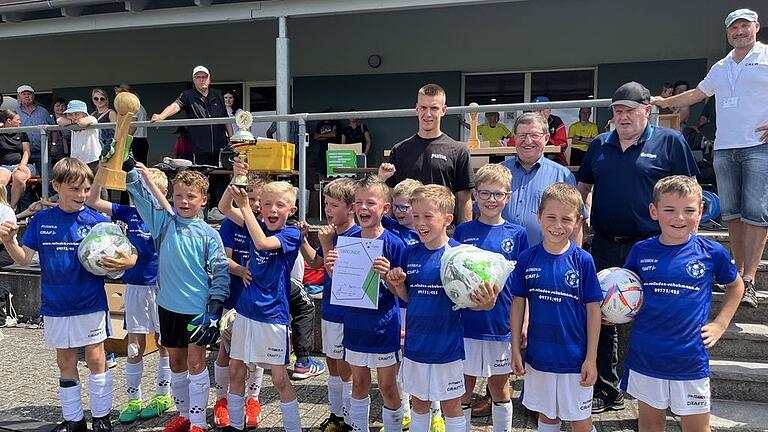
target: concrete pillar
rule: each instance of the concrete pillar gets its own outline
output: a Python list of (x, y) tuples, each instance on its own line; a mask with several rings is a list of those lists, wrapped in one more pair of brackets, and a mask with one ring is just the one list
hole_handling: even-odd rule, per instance
[[(276, 104), (277, 114), (288, 114), (290, 110), (291, 90), (290, 54), (287, 21), (287, 16), (278, 16), (279, 32), (276, 41)], [(278, 135), (281, 141), (290, 141), (289, 132), (289, 123), (285, 122), (278, 122)]]

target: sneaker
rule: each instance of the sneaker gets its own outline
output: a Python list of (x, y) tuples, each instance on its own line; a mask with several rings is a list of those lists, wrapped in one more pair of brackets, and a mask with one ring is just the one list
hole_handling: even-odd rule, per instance
[(411, 416), (409, 415), (405, 415), (403, 416), (402, 429), (404, 431), (406, 431), (410, 429), (411, 420)]
[(752, 280), (744, 280), (744, 292), (743, 297), (741, 301), (741, 304), (747, 305), (753, 308), (758, 308), (758, 301), (756, 295), (754, 283)]
[(492, 400), (489, 392), (486, 395), (477, 399), (471, 408), (471, 417), (483, 417), (490, 416), (492, 408)]
[(124, 423), (125, 424), (134, 422), (139, 416), (142, 411), (142, 401), (137, 399), (128, 401), (125, 406), (121, 410), (118, 419), (120, 423)]
[(168, 395), (157, 395), (150, 400), (145, 408), (138, 414), (141, 419), (149, 419), (158, 417), (173, 406), (173, 402), (172, 398)]
[(87, 432), (87, 424), (84, 418), (78, 421), (69, 421), (65, 420), (52, 430), (52, 432)]
[(622, 395), (620, 395), (612, 401), (608, 401), (603, 397), (599, 396), (593, 398), (592, 411), (593, 414), (601, 413), (610, 410), (614, 410), (616, 411), (624, 409), (624, 399)]
[(292, 379), (299, 380), (305, 379), (320, 375), (325, 372), (325, 365), (322, 363), (316, 360), (310, 355), (307, 359), (306, 363), (301, 363), (297, 361), (294, 364), (292, 376)]
[(343, 418), (336, 416), (335, 414), (331, 413), (328, 418), (322, 421), (319, 426), (320, 432), (340, 432), (341, 428), (344, 423)]
[(245, 426), (249, 428), (253, 428), (257, 427), (261, 420), (261, 414), (262, 408), (260, 402), (256, 399), (252, 398), (248, 398), (245, 407)]
[(446, 431), (445, 422), (442, 416), (433, 416), (430, 420), (430, 432), (444, 432)]
[(110, 419), (108, 415), (101, 417), (96, 417), (92, 418), (92, 432), (112, 432), (113, 428)]
[(221, 428), (230, 425), (230, 418), (229, 418), (227, 401), (226, 396), (216, 401), (213, 409), (214, 419), (214, 423), (216, 427)]
[(190, 432), (190, 422), (188, 419), (181, 416), (176, 416), (166, 423), (163, 429), (163, 432)]
[(191, 426), (191, 429), (190, 427), (189, 432), (208, 432), (208, 429), (206, 428), (201, 427), (197, 426)]
[(106, 364), (106, 366), (110, 369), (115, 368), (113, 367), (117, 366), (117, 361), (115, 353), (107, 352), (105, 356)]

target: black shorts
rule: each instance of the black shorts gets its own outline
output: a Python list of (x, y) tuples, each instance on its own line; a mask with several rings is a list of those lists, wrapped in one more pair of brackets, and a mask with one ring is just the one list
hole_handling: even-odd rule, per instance
[(167, 348), (188, 348), (190, 333), (187, 329), (187, 325), (194, 319), (195, 315), (190, 315), (177, 313), (170, 311), (158, 306), (158, 314), (160, 325), (161, 341), (161, 345)]

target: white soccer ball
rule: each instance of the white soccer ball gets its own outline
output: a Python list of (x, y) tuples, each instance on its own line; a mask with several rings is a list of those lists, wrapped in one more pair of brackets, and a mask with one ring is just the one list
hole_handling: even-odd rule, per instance
[(110, 257), (117, 258), (121, 252), (126, 255), (130, 255), (131, 251), (131, 244), (129, 240), (117, 224), (107, 222), (103, 222), (94, 226), (88, 234), (83, 238), (78, 247), (78, 256), (81, 263), (84, 268), (91, 273), (98, 276), (107, 276), (113, 279), (120, 278), (124, 272), (116, 272), (110, 273), (103, 268), (100, 261), (102, 257)]
[(514, 271), (515, 261), (508, 261), (501, 254), (485, 251), (470, 245), (461, 245), (447, 249), (441, 260), (441, 280), (446, 293), (455, 305), (455, 309), (464, 308), (471, 308), (477, 306), (471, 297), (472, 292), (484, 281), (488, 281), (502, 288), (513, 269)]
[(641, 307), (643, 302), (643, 288), (639, 278), (634, 272), (623, 268), (611, 267), (600, 271), (597, 275), (603, 295), (603, 299), (601, 303), (602, 321), (613, 324), (622, 324), (627, 323), (634, 319)]

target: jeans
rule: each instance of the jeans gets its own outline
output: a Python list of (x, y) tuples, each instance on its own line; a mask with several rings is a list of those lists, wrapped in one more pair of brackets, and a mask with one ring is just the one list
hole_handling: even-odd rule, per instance
[(756, 226), (768, 226), (768, 144), (761, 144), (752, 147), (720, 150), (715, 150), (713, 164), (717, 180), (718, 192), (721, 202), (721, 214), (724, 221), (741, 218), (745, 223)]

